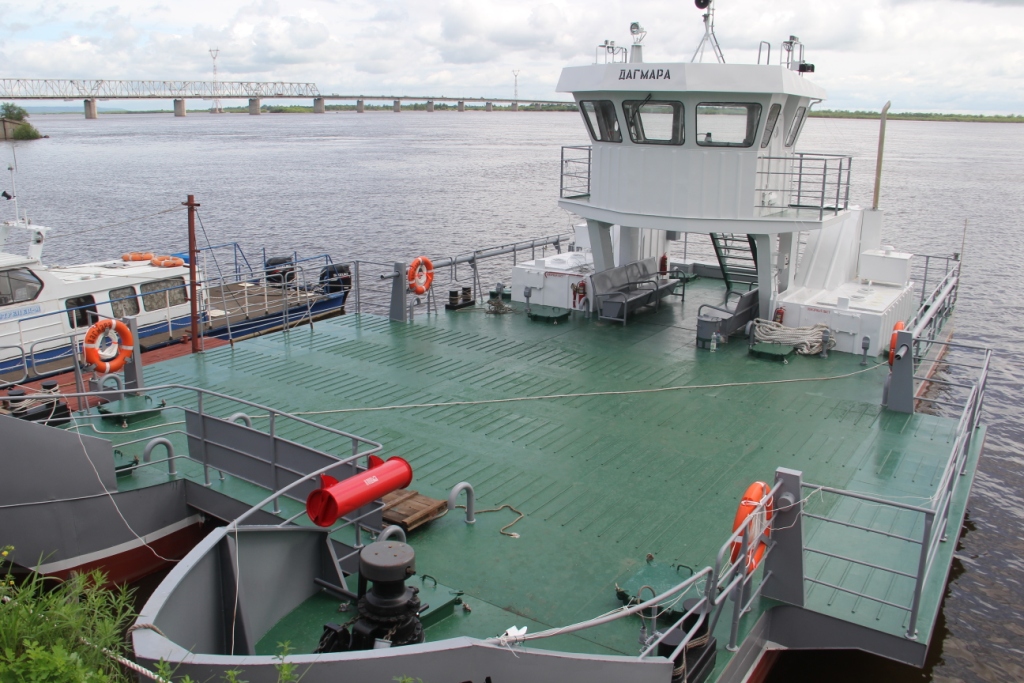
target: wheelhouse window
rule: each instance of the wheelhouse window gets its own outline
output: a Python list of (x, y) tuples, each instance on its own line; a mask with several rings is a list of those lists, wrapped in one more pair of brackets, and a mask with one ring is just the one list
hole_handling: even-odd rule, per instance
[(0, 305), (6, 305), (26, 302), (35, 299), (42, 289), (42, 283), (28, 268), (19, 268), (0, 272)]
[(749, 147), (753, 145), (758, 128), (761, 112), (761, 105), (756, 103), (702, 103), (697, 105), (696, 116), (697, 123), (696, 142), (701, 146), (738, 147)]
[(144, 283), (140, 287), (142, 301), (144, 310), (148, 312), (167, 308), (173, 306), (187, 303), (188, 299), (183, 276)]
[(781, 105), (777, 103), (771, 106), (767, 119), (765, 129), (761, 143), (761, 148), (764, 148), (768, 146), (774, 133), (781, 109)]
[(93, 295), (85, 295), (69, 298), (65, 301), (65, 305), (68, 310), (69, 322), (73, 328), (89, 327), (99, 320), (95, 303), (95, 299)]
[(614, 104), (608, 100), (598, 101), (580, 101), (580, 110), (591, 136), (595, 141), (612, 142), (621, 142), (622, 138), (618, 120), (616, 116)]
[(682, 145), (684, 141), (683, 104), (677, 101), (657, 101), (646, 99), (644, 100), (628, 100), (623, 102), (623, 110), (627, 128), (632, 142), (639, 144), (651, 144)]
[(785, 144), (786, 147), (792, 147), (798, 138), (806, 116), (807, 107), (799, 107), (797, 110), (788, 132)]
[(140, 310), (138, 300), (134, 288), (129, 286), (121, 288), (114, 289), (109, 292), (109, 298), (114, 318), (120, 318), (138, 315)]

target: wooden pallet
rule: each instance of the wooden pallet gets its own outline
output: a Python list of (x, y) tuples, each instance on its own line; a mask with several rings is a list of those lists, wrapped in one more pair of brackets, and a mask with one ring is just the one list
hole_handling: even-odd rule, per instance
[(415, 529), (439, 516), (446, 507), (446, 501), (426, 497), (414, 490), (400, 489), (384, 496), (383, 521), (389, 525), (395, 524), (400, 526), (408, 532)]

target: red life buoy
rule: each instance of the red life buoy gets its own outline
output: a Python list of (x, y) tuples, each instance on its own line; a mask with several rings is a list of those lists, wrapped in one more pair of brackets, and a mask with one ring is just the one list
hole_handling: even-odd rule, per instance
[[(746, 569), (748, 574), (755, 570), (763, 557), (767, 547), (761, 536), (770, 536), (771, 527), (770, 523), (773, 516), (773, 502), (770, 496), (757, 513), (757, 517), (749, 523), (746, 534), (750, 541), (746, 557)], [(734, 521), (733, 532), (737, 531), (748, 517), (752, 516), (769, 494), (771, 488), (764, 482), (754, 482), (745, 492), (739, 505)], [(743, 544), (742, 535), (732, 544), (731, 562), (735, 562), (741, 553)]]
[(895, 358), (897, 339), (897, 332), (905, 329), (904, 321), (897, 321), (894, 327), (890, 342), (889, 363), (890, 367), (894, 364)]
[(432, 262), (426, 256), (420, 256), (413, 260), (409, 268), (407, 278), (409, 289), (416, 294), (423, 295), (430, 289), (434, 274)]
[(145, 261), (151, 260), (154, 256), (154, 254), (150, 252), (130, 252), (122, 255), (122, 260), (126, 262)]
[(178, 267), (183, 266), (185, 262), (182, 258), (166, 255), (153, 257), (150, 261), (151, 265), (158, 267), (163, 267), (167, 268), (172, 267)]
[[(97, 371), (104, 374), (120, 370), (133, 352), (133, 338), (128, 326), (118, 320), (104, 319), (92, 326), (87, 332), (84, 339), (85, 362), (95, 366)], [(100, 353), (99, 340), (110, 329), (114, 330), (118, 338), (117, 342), (113, 345), (116, 349), (115, 355), (108, 360), (104, 360)]]

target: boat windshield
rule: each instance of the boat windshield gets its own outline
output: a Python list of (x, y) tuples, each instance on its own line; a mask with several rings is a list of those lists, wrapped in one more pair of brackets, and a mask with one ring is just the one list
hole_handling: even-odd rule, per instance
[(628, 100), (623, 102), (623, 110), (631, 141), (638, 144), (659, 144), (682, 145), (684, 141), (683, 104), (677, 101), (655, 101), (647, 99), (632, 101)]
[(749, 147), (753, 145), (761, 114), (761, 105), (756, 103), (702, 103), (697, 106), (697, 145), (704, 146)]
[(31, 301), (37, 297), (42, 288), (42, 282), (27, 268), (19, 268), (0, 272), (0, 306)]
[(765, 130), (761, 142), (761, 148), (767, 147), (770, 142), (776, 126), (781, 109), (781, 105), (777, 103), (771, 106), (767, 119)]
[(616, 116), (614, 104), (608, 100), (598, 101), (580, 101), (580, 109), (591, 136), (595, 141), (612, 142), (621, 142), (622, 138), (618, 121)]
[(799, 107), (797, 110), (789, 130), (785, 144), (786, 147), (790, 147), (794, 145), (797, 140), (805, 118), (807, 109), (806, 107)]

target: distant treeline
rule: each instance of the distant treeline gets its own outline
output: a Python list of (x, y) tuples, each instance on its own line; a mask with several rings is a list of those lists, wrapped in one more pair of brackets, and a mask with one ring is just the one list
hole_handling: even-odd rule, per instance
[[(261, 113), (313, 113), (313, 107), (302, 105), (261, 105)], [(579, 111), (575, 104), (534, 106), (524, 102), (519, 107), (519, 112), (536, 111), (552, 112)], [(104, 114), (137, 114), (172, 113), (172, 110), (100, 110)], [(337, 105), (325, 105), (325, 111), (356, 111), (356, 104), (341, 104)], [(401, 104), (402, 111), (426, 111), (425, 102), (408, 103)], [(368, 103), (363, 107), (367, 111), (392, 111), (393, 105), (389, 103), (377, 105)], [(435, 111), (457, 111), (457, 103), (435, 102)], [(249, 110), (247, 105), (235, 107), (223, 107), (221, 112), (247, 114)], [(484, 103), (467, 102), (464, 108), (468, 111), (484, 111)], [(509, 111), (512, 106), (507, 104), (493, 104), (493, 111)], [(191, 113), (209, 113), (209, 109), (187, 109)]]
[[(886, 117), (890, 119), (924, 121), (982, 122), (1024, 123), (1024, 115), (981, 115), (959, 114), (925, 113), (912, 112), (896, 113), (889, 112)], [(880, 119), (880, 112), (872, 111), (818, 110), (811, 110), (810, 117), (856, 119)]]

